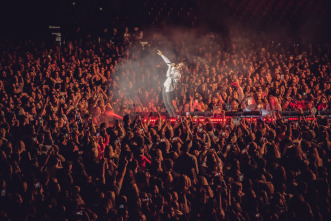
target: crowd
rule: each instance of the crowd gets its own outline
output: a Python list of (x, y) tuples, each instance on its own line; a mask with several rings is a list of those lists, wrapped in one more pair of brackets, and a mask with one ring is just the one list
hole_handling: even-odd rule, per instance
[[(179, 118), (173, 126), (159, 115), (165, 110), (160, 97), (166, 70), (162, 60), (147, 61), (143, 58), (156, 48), (167, 47), (167, 41), (157, 43), (158, 35), (147, 37), (139, 28), (122, 30), (113, 28), (110, 32), (107, 28), (97, 37), (89, 34), (84, 38), (68, 42), (62, 46), (46, 47), (43, 43), (27, 42), (19, 44), (1, 43), (2, 53), (0, 63), (0, 191), (0, 220), (326, 220), (330, 215), (330, 190), (328, 182), (330, 147), (330, 128), (326, 119), (320, 116), (309, 122), (302, 115), (297, 123), (284, 121), (279, 112), (283, 110), (329, 110), (331, 98), (330, 89), (330, 60), (322, 47), (309, 46), (289, 47), (261, 40), (242, 38), (229, 44), (222, 40), (216, 42), (215, 35), (208, 35), (203, 45), (192, 46), (190, 41), (181, 40), (174, 43), (175, 61), (182, 61), (186, 64), (177, 92), (176, 107), (178, 112), (217, 110), (225, 117), (224, 111), (253, 110), (265, 110), (275, 114), (277, 120), (269, 124), (262, 121), (250, 122), (243, 120), (240, 125), (234, 125), (231, 119), (215, 126), (210, 120), (193, 122), (192, 117)], [(132, 112), (151, 112), (146, 123), (139, 114), (131, 118)], [(156, 124), (150, 124), (150, 117), (157, 117)], [(114, 113), (122, 115), (124, 119), (114, 118)], [(80, 37), (80, 28), (75, 35)]]
[[(177, 90), (176, 108), (177, 112), (200, 111), (211, 111), (215, 109), (220, 109), (228, 111), (245, 111), (264, 110), (268, 112), (300, 110), (326, 110), (330, 110), (330, 62), (327, 51), (323, 50), (318, 45), (314, 50), (312, 45), (304, 46), (297, 44), (290, 46), (283, 46), (279, 43), (265, 41), (255, 38), (249, 40), (244, 38), (239, 39), (233, 38), (233, 45), (223, 39), (216, 39), (215, 35), (205, 35), (207, 42), (200, 44), (194, 40), (179, 37), (173, 50), (176, 55), (175, 61), (184, 61), (186, 67), (182, 74), (182, 78)], [(121, 71), (115, 71), (112, 88), (117, 98), (114, 108), (119, 112), (121, 105), (132, 108), (135, 103), (134, 111), (138, 112), (159, 111), (164, 111), (164, 105), (160, 96), (165, 77), (154, 73), (165, 73), (162, 64), (155, 66), (155, 58), (149, 63), (144, 59), (139, 60), (147, 54), (143, 47), (135, 47), (131, 52), (130, 47), (126, 54), (126, 66), (121, 66)], [(161, 35), (154, 35), (149, 39), (151, 43), (146, 46), (148, 51), (155, 51), (157, 47), (169, 48), (169, 42), (165, 41), (160, 44), (153, 44)], [(127, 84), (121, 84), (124, 78)], [(132, 67), (132, 63), (137, 64)]]

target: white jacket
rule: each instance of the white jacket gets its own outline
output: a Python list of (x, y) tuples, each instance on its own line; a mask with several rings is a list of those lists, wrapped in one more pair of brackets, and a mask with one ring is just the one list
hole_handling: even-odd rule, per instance
[(164, 81), (165, 92), (171, 92), (175, 90), (175, 86), (178, 82), (181, 76), (180, 71), (171, 65), (171, 63), (169, 59), (163, 55), (161, 55), (161, 56), (165, 62), (168, 66), (168, 68), (166, 76), (167, 78), (165, 82)]

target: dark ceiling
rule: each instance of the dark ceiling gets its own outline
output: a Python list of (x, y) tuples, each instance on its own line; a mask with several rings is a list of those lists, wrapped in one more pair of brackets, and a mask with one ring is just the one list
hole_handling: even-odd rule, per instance
[(318, 32), (324, 32), (329, 36), (330, 18), (330, 1), (326, 0), (33, 0), (29, 1), (15, 0), (1, 2), (0, 12), (1, 30), (2, 36), (13, 35), (28, 36), (47, 32), (48, 25), (59, 25), (63, 27), (70, 28), (77, 26), (90, 26), (94, 27), (95, 25), (106, 26), (116, 25), (117, 22), (125, 22), (127, 26), (144, 25), (177, 24), (190, 26), (201, 23), (208, 24), (216, 29), (232, 22), (236, 22), (245, 24), (254, 24), (260, 28), (266, 28), (270, 26), (280, 25), (288, 25), (295, 30), (298, 27), (310, 25), (314, 27), (318, 27)]

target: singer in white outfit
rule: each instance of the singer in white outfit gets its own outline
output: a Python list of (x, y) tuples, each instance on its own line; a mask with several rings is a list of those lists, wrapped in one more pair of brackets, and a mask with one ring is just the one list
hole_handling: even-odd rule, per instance
[(166, 109), (170, 117), (175, 117), (176, 115), (176, 110), (173, 103), (174, 97), (174, 93), (178, 82), (181, 77), (181, 75), (180, 71), (181, 71), (184, 64), (182, 62), (177, 64), (173, 63), (171, 63), (169, 59), (163, 55), (163, 54), (159, 49), (158, 51), (158, 55), (160, 55), (168, 66), (168, 68), (166, 76), (167, 78), (163, 86), (162, 95)]

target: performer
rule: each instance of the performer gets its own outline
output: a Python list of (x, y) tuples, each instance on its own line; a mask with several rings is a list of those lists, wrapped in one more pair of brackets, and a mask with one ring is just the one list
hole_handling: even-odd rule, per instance
[(164, 81), (164, 86), (162, 91), (162, 95), (166, 109), (170, 117), (175, 117), (176, 115), (176, 109), (174, 105), (174, 93), (178, 82), (181, 77), (181, 73), (180, 73), (184, 64), (181, 62), (177, 64), (173, 63), (171, 63), (169, 59), (163, 55), (163, 53), (159, 50), (157, 51), (158, 55), (160, 55), (168, 66), (168, 68), (166, 76), (167, 78), (165, 82)]

